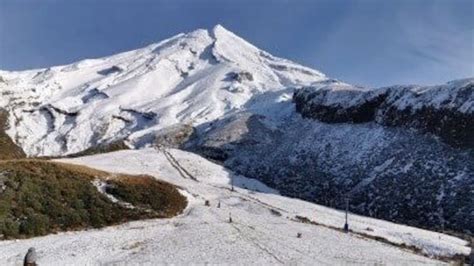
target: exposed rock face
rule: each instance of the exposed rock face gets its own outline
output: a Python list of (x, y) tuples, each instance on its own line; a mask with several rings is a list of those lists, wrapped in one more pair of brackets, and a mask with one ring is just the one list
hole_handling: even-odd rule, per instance
[(417, 129), (424, 133), (431, 133), (440, 137), (447, 143), (456, 147), (465, 148), (474, 148), (474, 79), (469, 79), (452, 82), (446, 85), (433, 87), (397, 86), (371, 90), (366, 90), (340, 83), (320, 84), (315, 87), (308, 87), (295, 91), (294, 98), (297, 111), (305, 117), (316, 119), (329, 123), (341, 123), (345, 122), (356, 123), (362, 123), (374, 121), (382, 125), (404, 127)]
[(157, 132), (154, 138), (154, 145), (160, 147), (179, 148), (185, 143), (191, 140), (195, 133), (195, 129), (192, 125), (188, 124), (177, 124), (177, 125), (163, 129)]
[(102, 75), (107, 75), (115, 73), (124, 71), (123, 69), (117, 66), (113, 66), (109, 68), (107, 68), (96, 72), (99, 74)]
[[(305, 87), (295, 90), (293, 97), (293, 102), (295, 102), (296, 110), (304, 116), (317, 119), (324, 122), (333, 122), (337, 123), (344, 122), (367, 122), (373, 120), (373, 107), (364, 112), (362, 106), (368, 105), (374, 97), (375, 93), (363, 88), (340, 82), (336, 80), (326, 80), (328, 81), (319, 82), (309, 87)], [(361, 115), (366, 112), (369, 115)], [(380, 104), (379, 102), (376, 106)]]
[(5, 132), (7, 128), (8, 113), (3, 109), (0, 108), (0, 160), (9, 159), (15, 159), (22, 158), (26, 157), (26, 156), (22, 149), (15, 144), (12, 140)]
[(233, 80), (240, 82), (247, 81), (252, 81), (254, 80), (253, 75), (249, 72), (245, 71), (242, 71), (238, 72), (233, 72), (229, 73), (228, 79), (229, 77), (232, 81)]

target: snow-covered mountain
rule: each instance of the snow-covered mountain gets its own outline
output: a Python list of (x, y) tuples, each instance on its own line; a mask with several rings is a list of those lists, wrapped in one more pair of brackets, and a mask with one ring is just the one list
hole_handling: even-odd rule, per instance
[[(0, 106), (10, 111), (10, 127), (8, 133), (30, 156), (47, 155), (60, 155), (78, 152), (103, 142), (125, 139), (132, 144), (156, 131), (178, 123), (198, 125), (215, 120), (229, 114), (249, 110), (258, 114), (279, 115), (272, 104), (276, 101), (291, 101), (291, 93), (285, 93), (284, 88), (307, 85), (327, 78), (319, 72), (271, 55), (259, 49), (219, 25), (210, 30), (199, 30), (186, 34), (179, 34), (161, 42), (136, 50), (98, 59), (89, 59), (68, 65), (21, 72), (0, 72)], [(255, 96), (274, 91), (272, 97), (255, 100)]]
[(142, 148), (149, 145), (168, 146), (186, 149), (221, 162), (229, 169), (243, 175), (258, 179), (286, 195), (341, 208), (347, 197), (351, 198), (351, 209), (362, 214), (431, 229), (450, 230), (472, 234), (474, 230), (474, 161), (473, 142), (474, 122), (474, 79), (459, 80), (440, 86), (395, 86), (378, 89), (361, 88), (332, 79), (317, 71), (268, 54), (218, 25), (210, 30), (201, 30), (179, 35), (144, 48), (98, 59), (89, 59), (68, 65), (20, 72), (0, 71), (0, 107), (8, 116), (7, 135), (30, 156), (61, 155), (71, 154), (108, 143), (121, 142), (132, 148)]

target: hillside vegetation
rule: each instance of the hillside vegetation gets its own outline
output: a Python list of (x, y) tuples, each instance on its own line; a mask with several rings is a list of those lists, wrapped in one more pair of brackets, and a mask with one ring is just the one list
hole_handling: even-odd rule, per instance
[[(25, 238), (63, 231), (76, 230), (88, 228), (97, 228), (133, 220), (152, 218), (165, 218), (177, 215), (186, 207), (187, 203), (185, 197), (181, 195), (173, 185), (156, 180), (148, 176), (127, 176), (121, 175), (111, 176), (110, 174), (85, 167), (45, 161), (29, 160), (15, 160), (11, 161), (0, 161), (0, 239)], [(106, 194), (95, 186), (94, 182), (100, 182), (106, 186)]]
[(71, 154), (69, 154), (63, 157), (72, 158), (93, 155), (102, 153), (115, 152), (113, 151), (126, 150), (130, 148), (125, 144), (124, 140), (119, 140), (109, 143), (100, 144), (96, 146), (93, 146), (83, 151), (77, 153)]

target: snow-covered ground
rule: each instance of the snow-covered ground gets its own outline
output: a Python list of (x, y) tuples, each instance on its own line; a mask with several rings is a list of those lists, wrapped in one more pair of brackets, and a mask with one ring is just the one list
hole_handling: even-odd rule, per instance
[[(158, 219), (133, 222), (101, 229), (64, 233), (31, 239), (0, 242), (0, 265), (21, 265), (23, 256), (30, 246), (37, 248), (40, 265), (79, 265), (111, 264), (118, 265), (167, 263), (182, 264), (194, 264), (219, 263), (245, 265), (250, 264), (297, 264), (316, 265), (381, 264), (396, 265), (443, 264), (443, 262), (353, 233), (346, 234), (326, 226), (341, 227), (344, 223), (344, 213), (314, 204), (281, 196), (277, 192), (254, 180), (232, 174), (228, 170), (197, 155), (179, 150), (164, 150), (145, 149), (123, 151), (79, 158), (60, 160), (67, 163), (81, 164), (107, 171), (134, 174), (148, 174), (179, 186), (184, 195), (188, 196), (189, 204), (183, 214), (171, 219)], [(419, 247), (427, 256), (448, 256), (456, 254), (469, 254), (470, 249), (465, 241), (450, 236), (355, 215), (349, 215), (350, 228), (357, 232), (383, 237), (394, 243), (402, 243)], [(325, 226), (303, 223), (295, 220), (296, 215), (302, 216)], [(204, 206), (205, 199), (210, 201), (211, 207)], [(236, 189), (231, 191), (231, 179)], [(233, 222), (228, 223), (230, 214)], [(298, 232), (302, 234), (301, 238), (297, 237)]]

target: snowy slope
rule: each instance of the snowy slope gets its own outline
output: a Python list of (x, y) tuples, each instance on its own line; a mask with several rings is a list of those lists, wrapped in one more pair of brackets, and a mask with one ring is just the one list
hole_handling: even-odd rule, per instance
[[(20, 72), (0, 71), (0, 107), (10, 112), (10, 128), (7, 133), (31, 156), (40, 155), (57, 155), (78, 152), (102, 142), (126, 139), (132, 144), (158, 130), (179, 123), (198, 125), (241, 110), (251, 110), (257, 113), (275, 113), (261, 106), (269, 107), (268, 101), (289, 100), (291, 95), (282, 90), (288, 87), (308, 85), (327, 78), (319, 72), (273, 56), (253, 46), (217, 24), (212, 30), (198, 30), (185, 34), (180, 34), (156, 44), (132, 51), (97, 59), (89, 59), (68, 65)], [(264, 97), (256, 102), (248, 102), (252, 98), (270, 91), (276, 93), (272, 98)]]
[[(260, 264), (352, 265), (357, 264), (416, 265), (444, 263), (352, 233), (346, 234), (326, 226), (342, 227), (345, 216), (341, 212), (299, 200), (284, 197), (257, 181), (234, 175), (229, 171), (194, 154), (178, 150), (157, 151), (152, 149), (124, 151), (74, 159), (60, 160), (71, 163), (82, 164), (104, 170), (134, 174), (149, 174), (182, 187), (182, 192), (189, 198), (189, 205), (183, 214), (171, 219), (134, 222), (102, 229), (58, 234), (25, 240), (0, 242), (0, 265), (20, 265), (24, 252), (31, 246), (37, 247), (39, 265), (102, 264), (125, 265), (129, 263), (140, 264), (174, 263), (185, 264), (193, 263)], [(432, 256), (449, 256), (457, 253), (468, 254), (470, 250), (464, 241), (450, 236), (354, 215), (349, 215), (351, 230), (383, 237), (394, 243), (403, 243), (421, 248), (424, 254)], [(327, 226), (308, 224), (295, 221), (296, 214)], [(181, 173), (175, 167), (177, 161), (179, 169), (185, 169), (196, 181)], [(234, 179), (235, 192), (229, 190), (230, 178)], [(210, 200), (211, 207), (204, 206), (204, 200)], [(228, 223), (229, 212), (232, 216), (233, 223)], [(295, 237), (298, 232), (303, 234), (301, 238)], [(221, 208), (216, 207), (220, 200)]]

